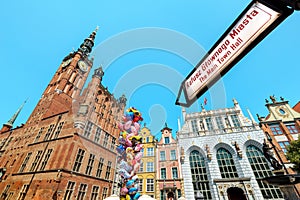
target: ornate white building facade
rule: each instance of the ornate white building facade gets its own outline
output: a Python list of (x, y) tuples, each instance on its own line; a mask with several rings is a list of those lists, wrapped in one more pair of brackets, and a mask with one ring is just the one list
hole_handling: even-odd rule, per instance
[(237, 101), (233, 100), (234, 106), (230, 108), (206, 111), (203, 107), (201, 112), (193, 113), (188, 113), (183, 109), (182, 113), (184, 121), (182, 128), (177, 134), (178, 140), (182, 153), (181, 158), (185, 192), (185, 198), (191, 200), (205, 199), (206, 200), (252, 200), (275, 199), (284, 199), (279, 189), (262, 182), (262, 178), (273, 175), (269, 164), (263, 155), (262, 146), (265, 137), (263, 132), (253, 118), (249, 111), (250, 120), (245, 117)]

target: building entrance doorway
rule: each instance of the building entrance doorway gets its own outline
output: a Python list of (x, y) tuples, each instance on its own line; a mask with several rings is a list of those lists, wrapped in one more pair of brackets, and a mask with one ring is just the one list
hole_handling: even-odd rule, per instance
[(168, 192), (167, 196), (167, 200), (174, 200), (174, 193), (172, 192)]
[(245, 196), (244, 192), (241, 188), (235, 187), (230, 187), (232, 188), (228, 188), (227, 192), (228, 198), (230, 200), (247, 200), (246, 196)]

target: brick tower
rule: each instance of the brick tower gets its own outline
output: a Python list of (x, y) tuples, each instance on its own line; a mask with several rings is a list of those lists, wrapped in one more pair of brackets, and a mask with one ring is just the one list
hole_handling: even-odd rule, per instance
[(119, 135), (117, 125), (123, 115), (126, 99), (124, 95), (117, 99), (101, 84), (104, 73), (101, 67), (94, 70), (91, 80), (85, 89), (83, 88), (93, 65), (93, 58), (88, 58), (94, 44), (97, 28), (84, 41), (77, 50), (66, 56), (43, 93), (38, 103), (25, 124), (20, 127), (13, 128), (13, 122), (19, 111), (12, 118), (8, 123), (4, 124), (0, 132), (0, 199), (103, 199), (111, 193), (115, 173), (116, 157), (115, 144)]

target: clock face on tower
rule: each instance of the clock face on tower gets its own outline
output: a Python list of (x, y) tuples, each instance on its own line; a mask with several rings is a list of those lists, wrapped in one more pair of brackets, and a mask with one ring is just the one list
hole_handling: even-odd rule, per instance
[(88, 68), (88, 64), (85, 62), (81, 60), (79, 61), (78, 62), (78, 67), (79, 67), (81, 71), (86, 72), (87, 72)]

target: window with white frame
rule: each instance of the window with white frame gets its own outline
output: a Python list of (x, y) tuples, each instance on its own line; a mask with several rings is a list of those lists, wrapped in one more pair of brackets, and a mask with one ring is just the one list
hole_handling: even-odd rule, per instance
[(146, 186), (146, 191), (149, 192), (153, 192), (154, 190), (154, 179), (147, 179)]
[(177, 167), (172, 167), (172, 175), (173, 179), (177, 179), (178, 177), (178, 171)]
[(231, 115), (231, 119), (233, 123), (233, 126), (236, 127), (240, 127), (241, 126), (237, 115), (235, 114), (233, 115)]
[(166, 160), (166, 156), (165, 151), (160, 151), (160, 159), (161, 161), (165, 161)]
[(287, 146), (291, 145), (290, 144), (290, 142), (288, 141), (280, 141), (282, 142), (278, 142), (278, 143), (280, 146), (282, 150), (286, 155), (287, 152)]
[(154, 163), (152, 162), (147, 162), (146, 171), (147, 172), (154, 172)]
[(206, 119), (205, 117), (205, 123), (206, 121), (207, 129), (210, 130), (208, 131), (213, 130), (213, 126), (211, 117), (207, 117)]
[(192, 131), (194, 132), (198, 132), (198, 129), (197, 120), (191, 120)]
[(141, 162), (140, 165), (139, 172), (143, 172), (143, 162)]
[(214, 119), (216, 119), (216, 121), (218, 129), (222, 130), (220, 131), (223, 132), (225, 127), (221, 116), (218, 116)]
[(147, 148), (147, 152), (146, 156), (154, 156), (154, 148), (153, 147), (149, 147)]
[(143, 179), (138, 179), (139, 183), (139, 192), (142, 192), (143, 190)]
[(166, 168), (161, 168), (161, 173), (160, 171), (161, 175), (161, 179), (166, 179)]
[(170, 152), (170, 156), (171, 160), (176, 160), (177, 159), (176, 154), (176, 150), (171, 150)]
[(164, 144), (169, 144), (170, 142), (170, 138), (168, 137), (164, 137)]
[(289, 124), (285, 124), (285, 125), (289, 131), (291, 135), (292, 134), (298, 134), (299, 133), (299, 129), (295, 126), (295, 123), (291, 123)]

